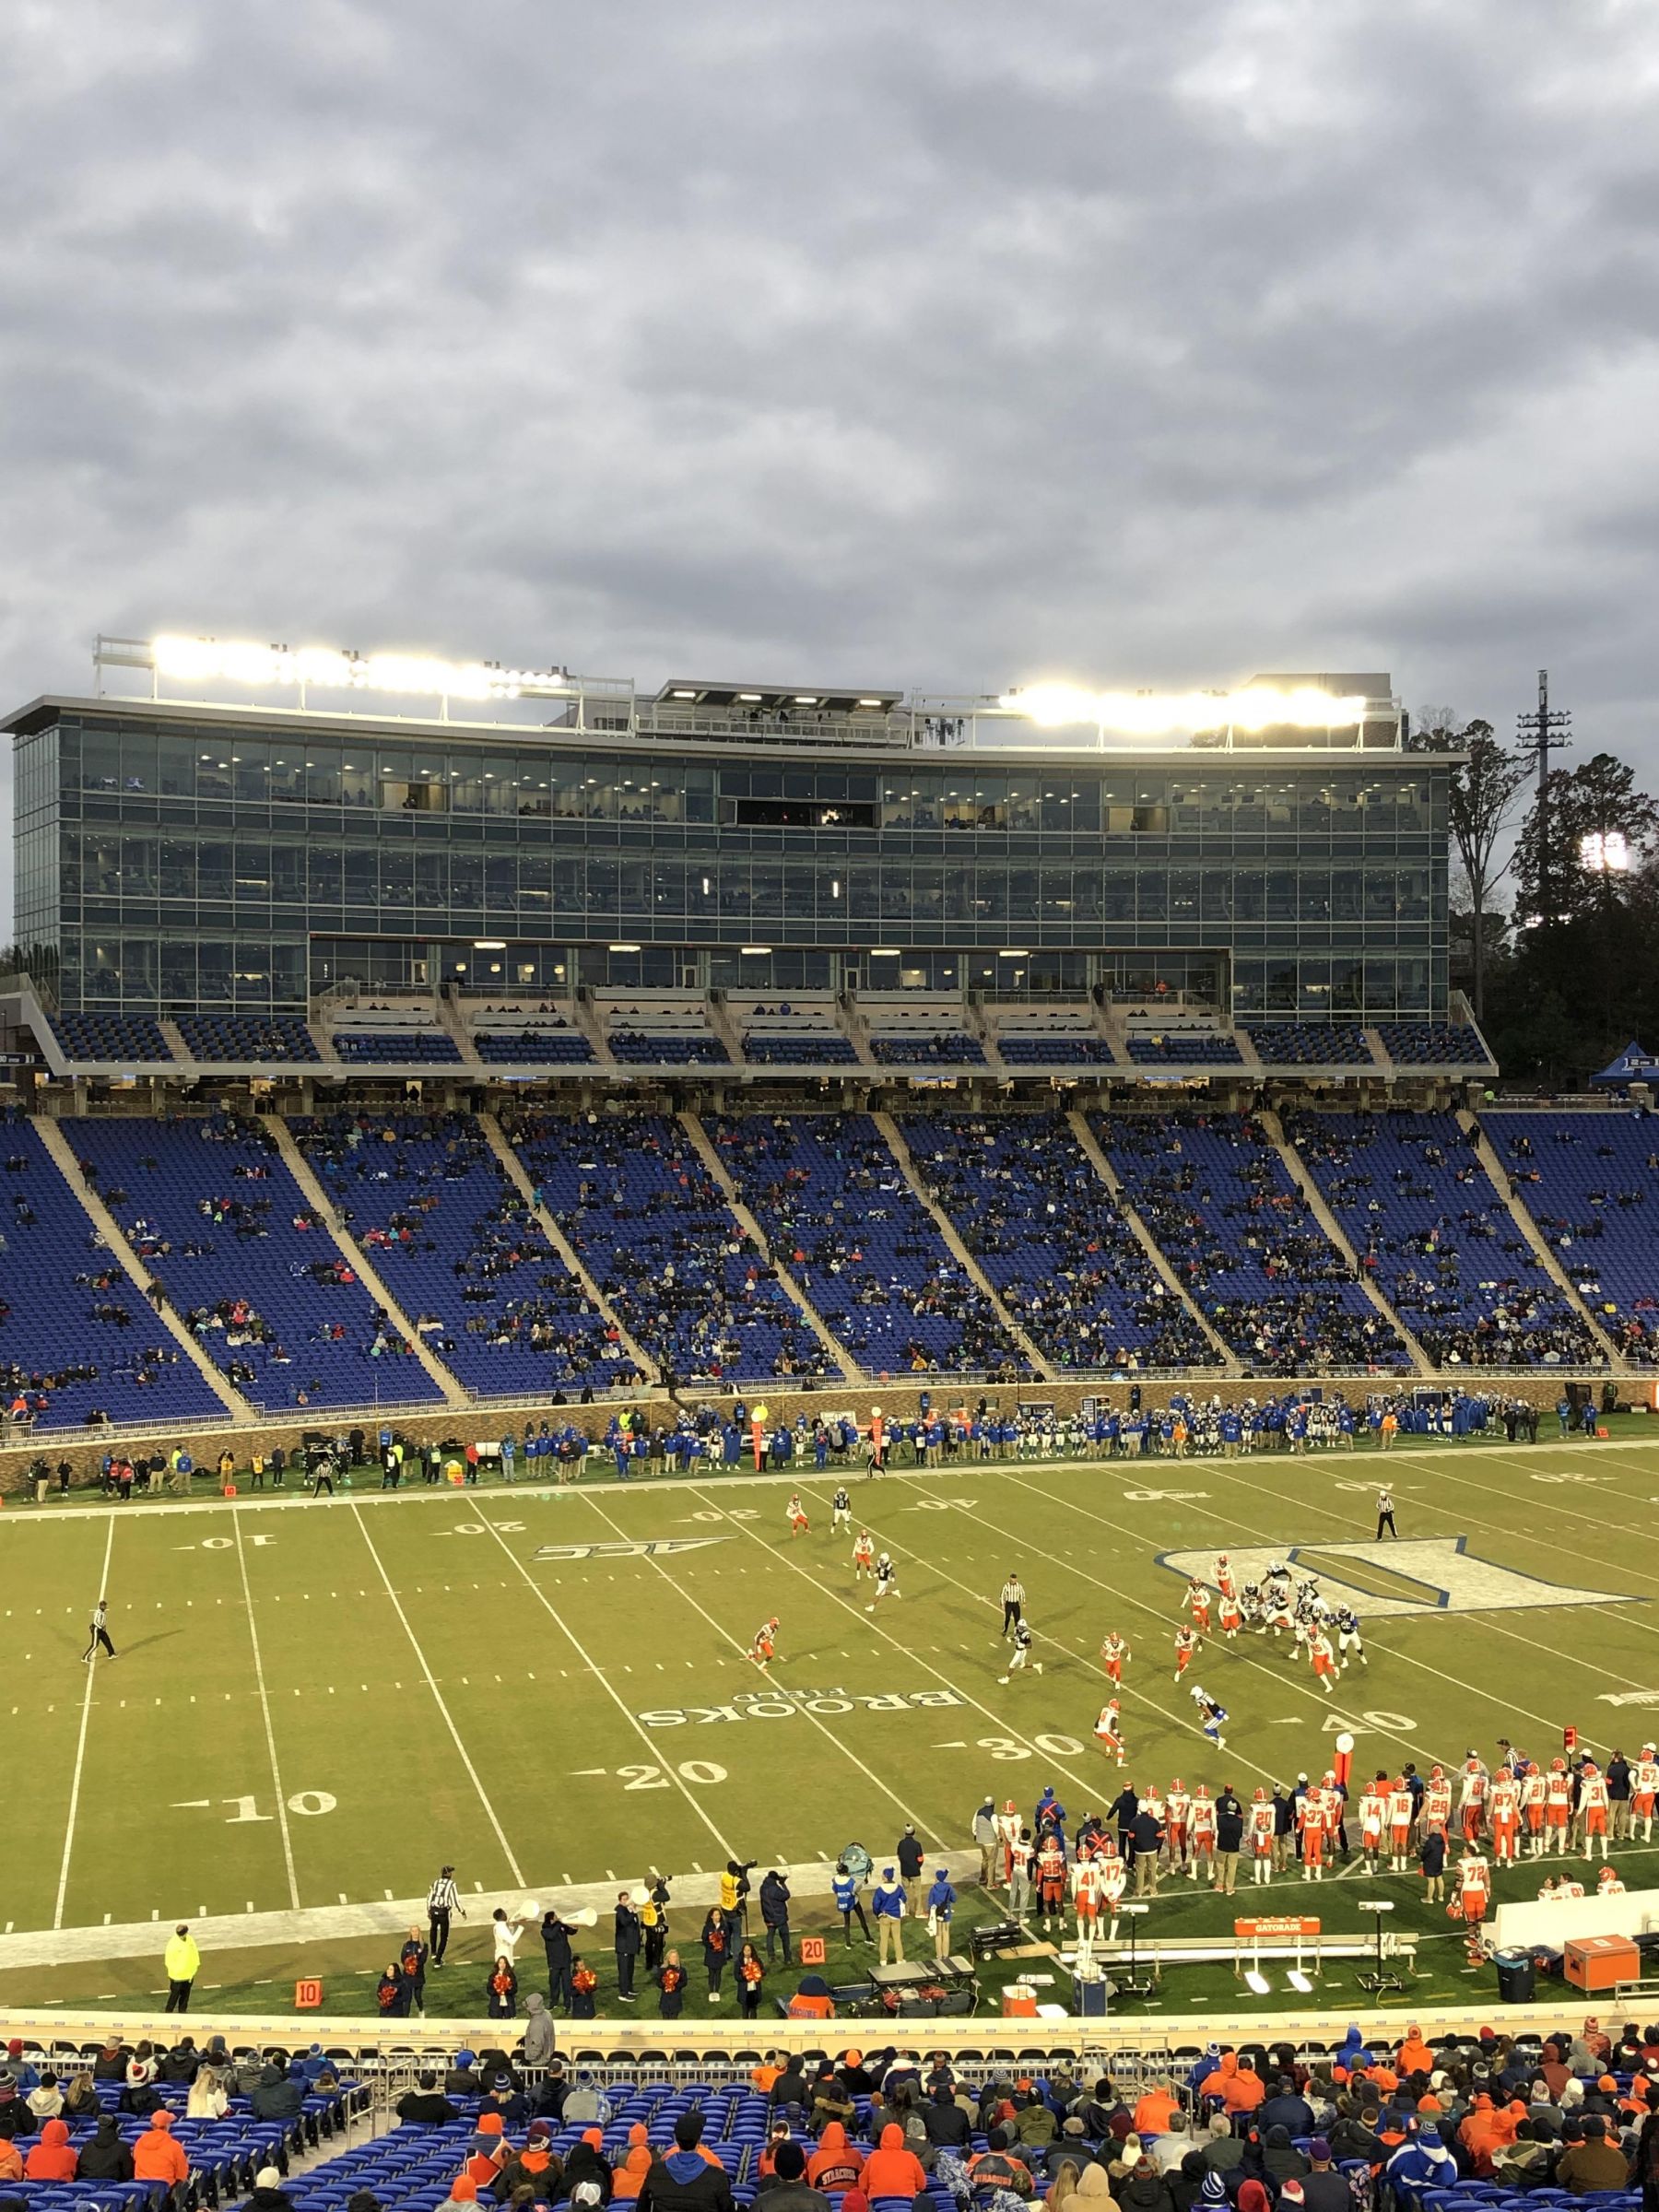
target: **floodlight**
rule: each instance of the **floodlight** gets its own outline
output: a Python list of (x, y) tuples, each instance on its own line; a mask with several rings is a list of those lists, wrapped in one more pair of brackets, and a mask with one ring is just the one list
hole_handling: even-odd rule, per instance
[(1288, 689), (1259, 684), (1232, 693), (1201, 691), (1166, 695), (1148, 692), (1095, 691), (1064, 683), (1043, 682), (1005, 694), (998, 702), (1005, 711), (1025, 716), (1042, 728), (1090, 723), (1102, 731), (1148, 738), (1230, 726), (1253, 734), (1277, 725), (1312, 729), (1349, 726), (1362, 719), (1366, 701), (1361, 696), (1335, 696), (1310, 685)]

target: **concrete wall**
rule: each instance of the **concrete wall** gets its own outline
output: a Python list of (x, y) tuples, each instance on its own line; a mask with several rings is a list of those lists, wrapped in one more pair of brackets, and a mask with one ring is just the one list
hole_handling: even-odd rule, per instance
[[(1084, 1398), (1100, 1399), (1121, 1411), (1129, 1405), (1130, 1384), (1118, 1382), (1046, 1383), (1034, 1377), (1019, 1383), (954, 1385), (937, 1381), (853, 1384), (830, 1381), (812, 1393), (756, 1384), (744, 1393), (747, 1406), (764, 1403), (771, 1416), (793, 1421), (800, 1412), (850, 1411), (864, 1424), (875, 1405), (894, 1419), (913, 1418), (924, 1388), (929, 1388), (935, 1407), (973, 1406), (982, 1396), (1002, 1406), (1030, 1403), (1071, 1413)], [(305, 1432), (361, 1426), (372, 1436), (378, 1424), (371, 1413), (360, 1411), (335, 1418), (314, 1406), (290, 1419), (180, 1431), (161, 1422), (152, 1432), (119, 1439), (119, 1449), (135, 1454), (185, 1442), (200, 1466), (213, 1466), (221, 1452), (229, 1449), (244, 1470), (253, 1451), (297, 1450)], [(510, 1428), (522, 1436), (527, 1408), (487, 1406), (464, 1411), (441, 1407), (393, 1420), (399, 1433), (411, 1441), (499, 1439)], [(61, 1458), (71, 1459), (76, 1483), (97, 1480), (108, 1444), (91, 1435), (0, 1445), (0, 1494), (19, 1489), (37, 1453), (54, 1468)], [(1287, 1386), (1274, 1378), (1232, 1382), (1195, 1374), (1188, 1379), (1143, 1381), (1143, 1404), (1158, 1406), (1178, 1389), (1206, 1396), (1218, 1390), (1225, 1400), (1276, 1395)], [(1533, 1375), (1494, 1381), (1488, 1387), (1552, 1413), (1564, 1383), (1559, 1372), (1542, 1369)], [(585, 1406), (547, 1407), (549, 1418), (579, 1423), (591, 1438), (602, 1436), (618, 1400)], [(644, 1392), (632, 1403), (653, 1427), (672, 1415), (675, 1404), (659, 1392)], [(1375, 1386), (1362, 1377), (1312, 1385), (1341, 1390), (1358, 1403)], [(690, 1407), (703, 1402), (688, 1387), (679, 1402)], [(1644, 1388), (1620, 1383), (1620, 1403)], [(1472, 1370), (1465, 1379), (1472, 1390), (1483, 1387)], [(1599, 1397), (1601, 1377), (1585, 1384)]]

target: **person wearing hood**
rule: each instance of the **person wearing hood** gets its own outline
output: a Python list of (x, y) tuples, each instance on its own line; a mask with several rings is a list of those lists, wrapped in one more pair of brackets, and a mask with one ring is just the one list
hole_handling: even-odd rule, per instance
[(865, 2161), (861, 2186), (873, 2202), (885, 2196), (910, 2199), (927, 2190), (926, 2173), (916, 2155), (905, 2147), (903, 2130), (891, 2122), (883, 2128), (877, 2147)]
[(636, 2202), (653, 2160), (646, 2130), (642, 2124), (636, 2123), (630, 2127), (627, 2151), (622, 2167), (614, 2172), (612, 2205)]
[(1414, 2122), (1406, 2140), (1391, 2155), (1383, 2171), (1396, 2203), (1419, 2212), (1425, 2195), (1430, 2190), (1452, 2187), (1459, 2178), (1456, 2163), (1434, 2127), (1420, 2127)]
[(771, 2177), (759, 2183), (756, 2201), (758, 2206), (763, 2203), (769, 2212), (824, 2212), (824, 2200), (806, 2181), (806, 2160), (801, 2145), (791, 2137), (779, 2144), (773, 2155)]
[(923, 2115), (928, 2141), (936, 2147), (960, 2149), (968, 2147), (971, 2139), (971, 2125), (969, 2114), (957, 2101), (950, 2089), (943, 2087), (935, 2090)]
[[(0, 2185), (21, 2181), (24, 2177), (24, 2159), (14, 2139), (6, 2136), (0, 2136)], [(127, 2174), (124, 2178), (130, 2178), (130, 2160)]]
[(806, 2167), (806, 2180), (813, 2189), (828, 2194), (839, 2194), (859, 2183), (866, 2159), (863, 2148), (849, 2142), (844, 2124), (832, 2119), (824, 2125), (818, 2147)]
[(183, 2147), (171, 2135), (173, 2117), (170, 2111), (162, 2110), (152, 2113), (148, 2129), (140, 2135), (133, 2147), (133, 2169), (135, 2181), (165, 2183), (171, 2186), (183, 2183), (188, 2176), (189, 2161)]
[(80, 2151), (78, 2175), (79, 2179), (128, 2183), (135, 2179), (134, 2153), (120, 2136), (118, 2117), (111, 2112), (100, 2117), (92, 2138)]
[(786, 1966), (793, 1964), (790, 1922), (791, 1891), (782, 1871), (771, 1868), (763, 1878), (759, 1892), (761, 1918), (766, 1936), (767, 1958), (770, 1964), (775, 1955), (774, 1946), (781, 1942), (783, 1961)]
[(1300, 2180), (1309, 2171), (1307, 2159), (1292, 2142), (1289, 2129), (1281, 2124), (1265, 2128), (1263, 2136), (1262, 2163), (1266, 2175), (1277, 2183), (1292, 2178)]
[(1419, 2071), (1428, 2076), (1435, 2070), (1435, 2060), (1432, 2051), (1423, 2037), (1419, 2025), (1414, 2021), (1408, 2025), (1406, 2037), (1396, 2052), (1396, 2069), (1403, 2078)]
[(1272, 2196), (1267, 2184), (1261, 2179), (1252, 2176), (1241, 2181), (1237, 2197), (1238, 2212), (1272, 2212)]
[(399, 2123), (405, 2124), (444, 2125), (463, 2116), (458, 2109), (439, 2088), (435, 2071), (428, 2070), (419, 2073), (416, 2088), (402, 2098), (395, 2108)]
[(461, 2168), (462, 2174), (479, 2191), (493, 2189), (508, 2159), (510, 2147), (498, 2119), (485, 2124), (485, 2116), (480, 2115), (477, 2128), (469, 2144), (467, 2156)]
[(640, 2212), (735, 2212), (729, 2179), (722, 2167), (710, 2163), (698, 2149), (701, 2133), (701, 2114), (693, 2112), (682, 2114), (675, 2124), (675, 2149), (657, 2156), (650, 2165), (638, 2199)]
[(526, 1996), (523, 2054), (524, 2064), (528, 2068), (544, 2069), (556, 2050), (556, 2035), (553, 2022), (539, 1992), (532, 1991)]
[(1331, 2056), (1330, 2063), (1333, 2067), (1344, 2067), (1351, 2075), (1364, 2072), (1374, 2064), (1374, 2056), (1366, 2046), (1358, 2023), (1349, 2023), (1343, 2042)]
[(60, 2118), (52, 2118), (43, 2124), (39, 2141), (29, 2151), (25, 2163), (25, 2178), (31, 2181), (60, 2182), (74, 2181), (77, 2171), (77, 2154), (70, 2143), (68, 2125)]
[(303, 2106), (303, 2096), (299, 2084), (288, 2078), (285, 2066), (272, 2063), (263, 2067), (258, 2085), (252, 2092), (250, 2100), (254, 2116), (263, 2120), (289, 2121), (299, 2117)]
[(1173, 2212), (1172, 2200), (1166, 2182), (1151, 2159), (1143, 2152), (1117, 2190), (1115, 2201), (1121, 2212)]
[(599, 2187), (601, 2203), (608, 2204), (612, 2194), (613, 2170), (603, 2150), (603, 2130), (599, 2125), (586, 2127), (564, 2161), (564, 2185), (567, 2195), (573, 2198), (576, 2188), (584, 2182), (594, 2183)]
[(1083, 2169), (1073, 2203), (1077, 2212), (1115, 2212), (1115, 2204), (1111, 2183), (1106, 2168), (1097, 2162), (1090, 2164)]

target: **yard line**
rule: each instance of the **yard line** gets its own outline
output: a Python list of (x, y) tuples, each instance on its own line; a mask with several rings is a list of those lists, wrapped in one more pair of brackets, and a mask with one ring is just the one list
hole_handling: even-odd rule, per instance
[[(1170, 1618), (1147, 1600), (1135, 1598), (1062, 1556), (1053, 1562), (1112, 1595), (1119, 1604), (1126, 1604), (1167, 1625)], [(1313, 1690), (1310, 1683), (1286, 1679), (1282, 1673), (1241, 1653), (1237, 1655), (1245, 1665), (1268, 1677), (1313, 1706), (1327, 1712), (1341, 1710), (1334, 1699)], [(1135, 1541), (1134, 1535), (1124, 1524), (1075, 1502), (1070, 1509), (1083, 1518), (1093, 1520)], [(1396, 1732), (1379, 1728), (1376, 1733), (1404, 1746), (1433, 1763), (1440, 1755)], [(1005, 1471), (1004, 1478), (1052, 1504), (1049, 1493)], [(976, 1514), (966, 1515), (982, 1525), (994, 1528), (995, 1524)], [(913, 1480), (908, 1476), (900, 1479)]]
[[(654, 1752), (659, 1748), (606, 1676), (589, 1654), (494, 1524), (481, 1500), (476, 1508), (479, 1518), (569, 1642), (585, 1668), (602, 1687), (643, 1744)], [(664, 1774), (677, 1789), (729, 1861), (739, 1858), (736, 1848), (724, 1836), (697, 1795), (669, 1761), (661, 1761)]]
[[(989, 1720), (999, 1730), (1041, 1759), (1047, 1759), (1055, 1771), (1091, 1794), (1100, 1783), (1100, 1777), (1088, 1780), (1066, 1764), (1040, 1750), (1033, 1741), (1013, 1724), (1006, 1720), (948, 1677), (919, 1657), (913, 1649), (881, 1627), (877, 1617), (865, 1621), (865, 1625), (888, 1641)], [(906, 1556), (926, 1566), (931, 1571), (976, 1602), (995, 1609), (995, 1601), (977, 1592), (938, 1566), (933, 1559), (908, 1547), (898, 1538), (889, 1536), (886, 1540)], [(734, 1522), (735, 1525), (804, 1576), (818, 1590), (856, 1616), (859, 1610), (857, 1606), (818, 1582), (787, 1553), (777, 1549), (748, 1524)], [(1177, 1726), (1195, 1726), (1180, 1716), (1168, 1716), (1144, 1693), (1133, 1690), (1128, 1693), (1140, 1699)], [(1268, 1771), (1241, 1758), (1239, 1762), (1269, 1780)], [(824, 1502), (813, 1492), (814, 1502)], [(875, 1525), (866, 1518), (865, 1526)]]
[[(91, 1702), (100, 1656), (96, 1645), (86, 1665), (87, 1679), (80, 1719), (66, 1828), (54, 1909), (53, 1929), (62, 1928), (67, 1881), (70, 1869)], [(100, 1599), (107, 1589), (112, 1546), (114, 1521), (110, 1520), (99, 1588)]]
[[(817, 1715), (799, 1710), (830, 1743), (834, 1748), (852, 1762), (896, 1806), (909, 1822), (925, 1829), (940, 1850), (949, 1848), (928, 1823), (924, 1822), (903, 1799)], [(744, 1647), (651, 1555), (649, 1561), (677, 1594), (698, 1612), (733, 1649), (742, 1654)], [(627, 1537), (626, 1530), (591, 1499), (589, 1502), (625, 1541)]]
[(234, 1523), (238, 1560), (254, 1665), (256, 1688), (261, 1707), (291, 1905), (298, 1910), (300, 1901), (285, 1794), (281, 1779), (245, 1553), (241, 1521)]
[(355, 1500), (350, 1508), (435, 1702), (505, 1857), (515, 1884), (522, 1886), (524, 1878), (508, 1840), (412, 1628)]
[[(1486, 1690), (1465, 1678), (1452, 1677), (1428, 1662), (1390, 1643), (1371, 1639), (1374, 1649), (1421, 1672), (1428, 1673), (1467, 1694), (1472, 1693), (1502, 1709), (1552, 1729), (1559, 1724), (1501, 1694)], [(1579, 1653), (1565, 1650), (1543, 1641), (1534, 1630), (1523, 1633), (1503, 1626), (1486, 1612), (1467, 1617), (1490, 1632), (1522, 1643), (1532, 1651), (1542, 1652), (1606, 1679), (1624, 1679), (1627, 1669), (1617, 1673)], [(1277, 1494), (1223, 1465), (1212, 1470), (1259, 1495), (1277, 1498)], [(1306, 1509), (1351, 1526), (1350, 1516), (1304, 1500)], [(1220, 1521), (1222, 1516), (1194, 1509), (1202, 1516)], [(1446, 1512), (1443, 1507), (1434, 1506), (1430, 1511)], [(1386, 1563), (1382, 1554), (1378, 1563)]]

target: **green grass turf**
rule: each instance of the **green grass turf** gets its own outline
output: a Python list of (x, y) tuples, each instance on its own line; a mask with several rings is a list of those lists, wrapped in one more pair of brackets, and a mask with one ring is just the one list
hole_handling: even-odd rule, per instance
[[(1135, 1647), (1124, 1694), (1134, 1779), (1253, 1786), (1328, 1763), (1332, 1706), (1285, 1653), (1251, 1637), (1205, 1652), (1194, 1671), (1231, 1709), (1227, 1752), (1209, 1750), (1171, 1675), (1182, 1582), (1158, 1554), (1367, 1540), (1376, 1461), (1362, 1453), (1182, 1463), (991, 1464), (853, 1484), (854, 1509), (900, 1563), (902, 1597), (871, 1616), (828, 1519), (831, 1481), (803, 1476), (814, 1533), (791, 1543), (777, 1483), (504, 1488), (308, 1506), (6, 1512), (9, 1561), (0, 1645), (12, 1691), (7, 1920), (18, 1932), (414, 1896), (452, 1859), (463, 1886), (550, 1895), (563, 1884), (714, 1868), (728, 1855), (808, 1864), (857, 1837), (883, 1862), (907, 1818), (933, 1843), (960, 1848), (983, 1792), (1030, 1806), (1052, 1781), (1076, 1817), (1110, 1800), (1123, 1778), (1095, 1752), (1090, 1729), (1105, 1692), (1095, 1653), (1111, 1625)], [(1334, 1707), (1358, 1727), (1357, 1774), (1515, 1742), (1547, 1759), (1571, 1722), (1595, 1748), (1636, 1747), (1654, 1724), (1606, 1698), (1658, 1686), (1647, 1611), (1659, 1582), (1633, 1537), (1659, 1491), (1659, 1450), (1635, 1423), (1602, 1446), (1397, 1448), (1389, 1461), (1404, 1537), (1465, 1536), (1469, 1554), (1540, 1579), (1618, 1594), (1613, 1605), (1368, 1618), (1371, 1667), (1346, 1677)], [(281, 2010), (300, 1971), (324, 1974), (331, 2010), (371, 2010), (383, 1938), (210, 1955), (199, 2003), (220, 2009)], [(1327, 1928), (1359, 1928), (1358, 1895), (1392, 1895), (1398, 1923), (1428, 1936), (1415, 2003), (1469, 1996), (1460, 1945), (1414, 1878), (1351, 1875), (1316, 1893)], [(7, 2004), (128, 2002), (158, 1986), (152, 1959), (0, 1970)], [(1011, 1565), (1021, 1571), (1046, 1672), (1003, 1686), (995, 1592)], [(1143, 1929), (1149, 1937), (1226, 1933), (1237, 1905), (1170, 1881)], [(463, 1929), (429, 2009), (477, 2013), (484, 1945), (476, 1923)], [(82, 1671), (86, 1611), (107, 1559), (118, 1665)], [(535, 1559), (540, 1546), (715, 1537), (675, 1556)], [(1165, 2008), (1239, 1995), (1230, 1971), (1188, 1968), (1165, 1980)], [(745, 1700), (772, 1689), (823, 1693), (824, 1711), (749, 1717)], [(774, 1611), (782, 1623), (770, 1686), (745, 1658), (754, 1628)], [(1632, 1887), (1659, 1874), (1659, 1844), (1615, 1854)], [(746, 1717), (657, 1725), (641, 1715), (736, 1708)], [(1498, 1877), (1499, 1897), (1533, 1895), (1539, 1877), (1526, 1866)], [(1311, 1884), (1258, 1892), (1277, 1909), (1303, 1909)], [(606, 1991), (613, 1972), (603, 1926), (591, 1944)], [(802, 1900), (796, 1926), (824, 1925), (827, 1904)], [(702, 1913), (674, 1915), (674, 1938), (690, 1944)], [(1382, 1547), (1375, 1587), (1404, 1590)], [(992, 1907), (970, 1893), (958, 1936)], [(534, 1937), (526, 1939), (526, 1988), (540, 1978)]]

